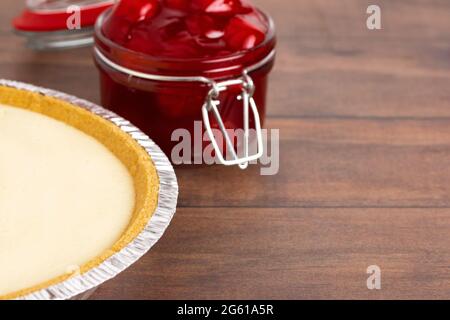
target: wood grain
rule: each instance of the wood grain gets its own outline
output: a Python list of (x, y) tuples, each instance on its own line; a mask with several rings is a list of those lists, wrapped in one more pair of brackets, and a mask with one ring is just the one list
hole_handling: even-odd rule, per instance
[[(95, 298), (160, 299), (284, 299), (301, 298), (308, 299), (361, 298), (370, 299), (393, 298), (447, 298), (450, 279), (448, 262), (450, 258), (448, 231), (450, 227), (450, 209), (380, 209), (342, 208), (337, 209), (297, 208), (221, 208), (215, 211), (208, 208), (181, 208), (168, 232), (152, 253), (146, 256), (130, 270), (99, 289)], [(367, 291), (365, 270), (369, 264), (379, 264), (382, 268), (382, 291)]]
[(181, 187), (180, 205), (185, 206), (196, 206), (221, 207), (225, 206), (288, 207), (425, 207), (433, 206), (447, 208), (450, 204), (450, 173), (447, 169), (450, 165), (450, 120), (391, 120), (387, 121), (356, 119), (326, 119), (290, 120), (283, 119), (269, 121), (269, 127), (281, 128), (280, 157), (280, 172), (275, 176), (260, 176), (258, 166), (243, 172), (235, 168), (216, 167), (212, 168), (177, 169)]
[[(267, 126), (280, 130), (280, 170), (276, 176), (261, 176), (256, 165), (246, 171), (222, 167), (176, 167), (180, 188), (179, 210), (166, 234), (153, 250), (133, 267), (98, 289), (93, 299), (315, 299), (448, 298), (450, 290), (450, 84), (450, 3), (445, 0), (422, 1), (418, 0), (375, 1), (382, 9), (382, 31), (368, 31), (365, 25), (366, 7), (374, 1), (358, 0), (325, 1), (253, 0), (273, 14), (278, 28), (278, 61), (272, 76)], [(63, 91), (99, 103), (97, 76), (89, 49), (44, 53), (36, 53), (23, 48), (23, 40), (12, 34), (9, 22), (23, 4), (19, 1), (3, 0), (0, 4), (0, 77), (23, 81)], [(369, 291), (366, 287), (366, 267), (374, 263), (382, 268), (382, 291)]]

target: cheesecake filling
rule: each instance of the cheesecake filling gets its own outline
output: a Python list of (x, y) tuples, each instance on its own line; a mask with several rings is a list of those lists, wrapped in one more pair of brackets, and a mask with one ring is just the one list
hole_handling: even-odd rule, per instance
[(135, 193), (132, 177), (120, 160), (98, 141), (84, 133), (64, 123), (34, 112), (0, 104), (0, 296), (31, 287), (68, 273), (73, 274), (82, 265), (104, 253), (117, 241), (130, 223), (135, 202)]

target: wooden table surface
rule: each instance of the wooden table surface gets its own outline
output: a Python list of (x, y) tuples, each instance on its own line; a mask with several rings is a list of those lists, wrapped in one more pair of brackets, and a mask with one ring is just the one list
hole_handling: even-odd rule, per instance
[[(204, 168), (176, 168), (180, 189), (179, 207), (172, 224), (160, 242), (137, 264), (96, 291), (93, 298), (182, 299), (217, 299), (450, 298), (450, 3), (446, 0), (389, 0), (289, 1), (254, 0), (273, 15), (278, 27), (278, 61), (272, 76), (268, 110), (268, 127), (281, 129), (280, 172), (274, 176), (261, 176), (256, 165), (245, 171), (220, 166)], [(12, 34), (9, 22), (25, 1), (1, 0), (0, 5), (0, 77), (23, 81), (63, 91), (99, 103), (97, 73), (92, 62), (90, 48), (52, 53), (35, 53), (24, 48), (22, 40)], [(379, 4), (382, 10), (382, 31), (369, 31), (366, 27), (366, 9), (369, 4)], [(382, 270), (382, 290), (367, 290), (366, 267), (377, 264)]]

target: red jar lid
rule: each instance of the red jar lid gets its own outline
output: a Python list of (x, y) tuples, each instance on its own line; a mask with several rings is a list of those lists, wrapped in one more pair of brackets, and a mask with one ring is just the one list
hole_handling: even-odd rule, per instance
[(27, 8), (17, 17), (13, 20), (12, 24), (15, 29), (22, 32), (46, 32), (67, 30), (67, 20), (73, 15), (73, 11), (68, 10), (71, 6), (75, 6), (79, 7), (81, 16), (80, 23), (82, 28), (88, 27), (92, 27), (100, 14), (106, 9), (112, 6), (115, 1), (111, 0), (73, 1), (37, 0), (27, 1)]

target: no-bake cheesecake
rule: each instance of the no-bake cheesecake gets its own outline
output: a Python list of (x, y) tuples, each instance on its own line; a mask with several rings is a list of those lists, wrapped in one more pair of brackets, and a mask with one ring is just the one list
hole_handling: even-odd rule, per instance
[(81, 274), (97, 266), (130, 243), (146, 226), (157, 205), (159, 182), (156, 170), (150, 157), (137, 142), (111, 122), (86, 110), (59, 99), (36, 93), (0, 85), (0, 299), (17, 298), (61, 282), (77, 274)]

